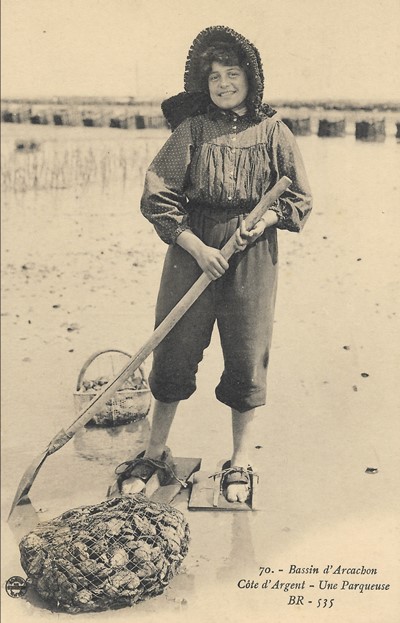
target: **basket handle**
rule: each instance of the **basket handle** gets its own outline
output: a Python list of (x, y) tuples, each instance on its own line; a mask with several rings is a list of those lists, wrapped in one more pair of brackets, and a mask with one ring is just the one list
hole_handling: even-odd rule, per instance
[[(108, 352), (112, 352), (119, 353), (125, 355), (130, 359), (131, 355), (125, 351), (118, 349), (107, 349), (99, 351), (92, 354), (86, 361), (83, 365), (78, 376), (76, 390), (80, 391), (83, 379), (88, 368), (93, 362), (99, 356)], [(138, 369), (142, 377), (143, 381), (147, 383), (147, 379), (142, 364)]]

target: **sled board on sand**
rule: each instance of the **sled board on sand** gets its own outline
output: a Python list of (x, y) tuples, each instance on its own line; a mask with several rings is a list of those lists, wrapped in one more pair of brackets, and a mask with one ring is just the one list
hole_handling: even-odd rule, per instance
[[(171, 503), (181, 490), (188, 486), (188, 480), (195, 471), (199, 469), (201, 462), (201, 458), (173, 457), (173, 468), (176, 478), (165, 484), (161, 485), (157, 472), (150, 477), (142, 491), (147, 497), (153, 501), (167, 504)], [(115, 493), (115, 484), (109, 487), (107, 497), (112, 497), (120, 495), (122, 493)]]
[[(150, 496), (151, 501), (163, 503), (171, 503), (181, 490), (182, 488), (186, 488), (188, 485), (187, 481), (192, 475), (195, 472), (200, 468), (201, 460), (200, 458), (193, 458), (179, 457), (174, 459), (174, 470), (178, 479), (187, 485), (183, 487), (180, 482), (174, 481), (161, 487), (156, 474), (155, 476), (156, 484), (158, 480), (158, 486)], [(145, 494), (148, 495), (149, 487), (150, 481), (146, 484)]]
[(219, 465), (216, 473), (203, 470), (196, 471), (189, 479), (192, 484), (192, 488), (190, 498), (188, 505), (189, 510), (234, 511), (246, 511), (259, 510), (258, 501), (258, 487), (259, 477), (257, 473), (251, 471), (250, 482), (250, 494), (248, 499), (244, 503), (238, 502), (229, 502), (225, 497), (221, 489), (221, 476), (219, 473), (224, 462), (222, 461)]

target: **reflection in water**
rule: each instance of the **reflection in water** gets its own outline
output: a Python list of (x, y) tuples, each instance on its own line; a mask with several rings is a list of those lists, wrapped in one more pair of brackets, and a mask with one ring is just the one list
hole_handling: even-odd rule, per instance
[(139, 421), (124, 425), (108, 428), (91, 427), (78, 430), (74, 437), (74, 445), (77, 455), (89, 461), (95, 461), (105, 465), (113, 465), (128, 459), (132, 458), (145, 447), (149, 438), (150, 430), (150, 424), (147, 417)]
[(246, 570), (253, 572), (257, 568), (252, 537), (251, 512), (232, 511), (231, 532), (231, 542), (230, 551), (227, 557), (223, 561), (223, 565), (216, 570), (216, 577), (221, 581), (244, 577)]
[(21, 538), (36, 527), (40, 520), (39, 514), (37, 513), (30, 500), (27, 496), (24, 496), (15, 508), (8, 521), (8, 525), (17, 543), (21, 540)]

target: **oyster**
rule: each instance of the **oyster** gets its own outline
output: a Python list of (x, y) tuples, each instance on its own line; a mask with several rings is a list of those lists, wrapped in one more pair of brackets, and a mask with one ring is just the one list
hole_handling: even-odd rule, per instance
[(121, 588), (131, 591), (135, 589), (139, 586), (140, 582), (139, 577), (135, 573), (127, 569), (123, 569), (118, 571), (115, 575), (111, 577), (110, 581), (113, 587), (120, 589)]
[(107, 533), (112, 535), (115, 536), (119, 534), (124, 526), (125, 520), (121, 519), (113, 518), (108, 521), (107, 528)]
[(116, 567), (125, 566), (129, 561), (129, 555), (126, 550), (122, 548), (118, 548), (113, 551), (110, 563), (112, 567)]
[(76, 593), (74, 600), (77, 604), (88, 604), (93, 601), (92, 600), (92, 594), (89, 590), (85, 589), (82, 590)]

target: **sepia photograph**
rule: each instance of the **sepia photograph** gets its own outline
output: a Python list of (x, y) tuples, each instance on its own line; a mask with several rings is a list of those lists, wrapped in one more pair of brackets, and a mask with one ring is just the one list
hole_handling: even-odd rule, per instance
[(3, 623), (69, 621), (109, 623), (246, 623), (397, 623), (400, 619), (399, 389), (400, 232), (400, 5), (398, 0), (218, 0), (2, 0), (1, 7), (1, 591)]

